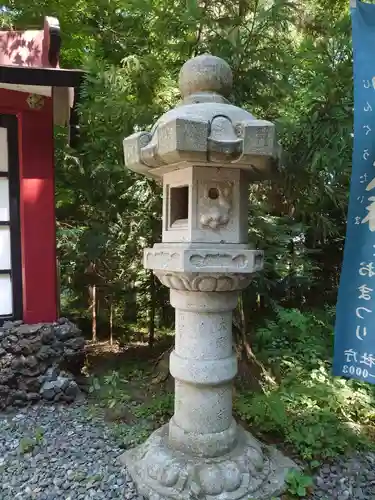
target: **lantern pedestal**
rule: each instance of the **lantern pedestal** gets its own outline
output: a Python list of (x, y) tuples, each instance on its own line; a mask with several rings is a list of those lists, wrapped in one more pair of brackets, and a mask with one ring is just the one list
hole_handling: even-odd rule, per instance
[(224, 455), (217, 457), (199, 457), (173, 449), (169, 443), (169, 436), (170, 426), (166, 424), (152, 434), (148, 440), (141, 446), (125, 453), (122, 459), (137, 487), (140, 494), (151, 500), (190, 500), (195, 499), (230, 500), (248, 500), (265, 499), (270, 500), (275, 496), (280, 495), (285, 488), (285, 480), (286, 470), (296, 465), (273, 448), (264, 446), (247, 432), (238, 425), (236, 431), (236, 443), (233, 449)]

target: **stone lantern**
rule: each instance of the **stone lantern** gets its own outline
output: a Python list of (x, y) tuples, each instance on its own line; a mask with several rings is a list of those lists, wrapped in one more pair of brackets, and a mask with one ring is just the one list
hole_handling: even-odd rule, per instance
[(170, 301), (176, 312), (175, 348), (170, 357), (170, 371), (175, 380), (175, 404), (174, 415), (169, 423), (153, 433), (144, 444), (125, 453), (122, 458), (138, 488), (139, 492), (151, 500), (183, 500), (204, 499), (211, 500), (268, 499), (282, 491), (287, 470), (295, 465), (274, 449), (265, 446), (238, 425), (232, 417), (232, 383), (237, 371), (237, 362), (232, 339), (232, 313), (237, 304), (239, 293), (249, 285), (255, 273), (263, 268), (263, 253), (248, 246), (248, 186), (251, 180), (265, 178), (277, 161), (279, 152), (274, 125), (268, 121), (256, 119), (248, 112), (231, 104), (227, 99), (232, 89), (232, 72), (226, 61), (210, 55), (202, 55), (187, 61), (180, 71), (179, 84), (183, 100), (181, 104), (161, 117), (150, 132), (138, 132), (123, 140), (126, 168), (163, 182), (162, 242), (144, 251), (144, 266), (153, 271), (162, 283), (170, 288)]

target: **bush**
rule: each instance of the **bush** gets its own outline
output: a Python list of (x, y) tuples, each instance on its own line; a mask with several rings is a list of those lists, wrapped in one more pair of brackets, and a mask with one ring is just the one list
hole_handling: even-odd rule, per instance
[(278, 309), (275, 320), (267, 322), (266, 326), (257, 331), (254, 341), (254, 349), (257, 355), (276, 375), (278, 382), (276, 386), (264, 388), (264, 392), (260, 394), (241, 393), (234, 404), (238, 414), (262, 434), (266, 433), (277, 434), (282, 440), (291, 445), (301, 458), (311, 460), (333, 457), (359, 445), (365, 448), (374, 446), (369, 436), (374, 425), (375, 413), (373, 408), (374, 392), (372, 386), (352, 381), (335, 378), (330, 375), (333, 340), (333, 309), (318, 313), (305, 313), (292, 309)]

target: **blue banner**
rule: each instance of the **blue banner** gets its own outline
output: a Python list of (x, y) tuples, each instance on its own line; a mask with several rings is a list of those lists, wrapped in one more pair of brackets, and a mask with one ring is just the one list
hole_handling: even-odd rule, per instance
[(333, 370), (334, 375), (366, 381), (375, 384), (375, 4), (366, 4), (357, 0), (356, 7), (351, 9), (354, 69), (354, 141), (353, 160), (347, 228), (343, 263), (336, 311), (335, 342)]

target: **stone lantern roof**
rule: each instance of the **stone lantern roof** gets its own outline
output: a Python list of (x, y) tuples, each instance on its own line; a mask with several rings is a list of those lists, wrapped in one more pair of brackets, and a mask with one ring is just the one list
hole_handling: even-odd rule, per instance
[(229, 66), (224, 60), (208, 54), (192, 58), (184, 64), (179, 74), (179, 86), (182, 97), (181, 104), (164, 114), (155, 124), (150, 132), (138, 132), (126, 138), (123, 143), (124, 147), (125, 164), (129, 169), (156, 179), (161, 178), (165, 173), (185, 167), (189, 164), (217, 167), (221, 165), (226, 167), (239, 168), (248, 172), (250, 178), (264, 178), (270, 176), (269, 172), (276, 163), (280, 154), (280, 147), (277, 141), (274, 123), (264, 120), (258, 120), (249, 112), (230, 103), (228, 97), (232, 90), (233, 75)]

